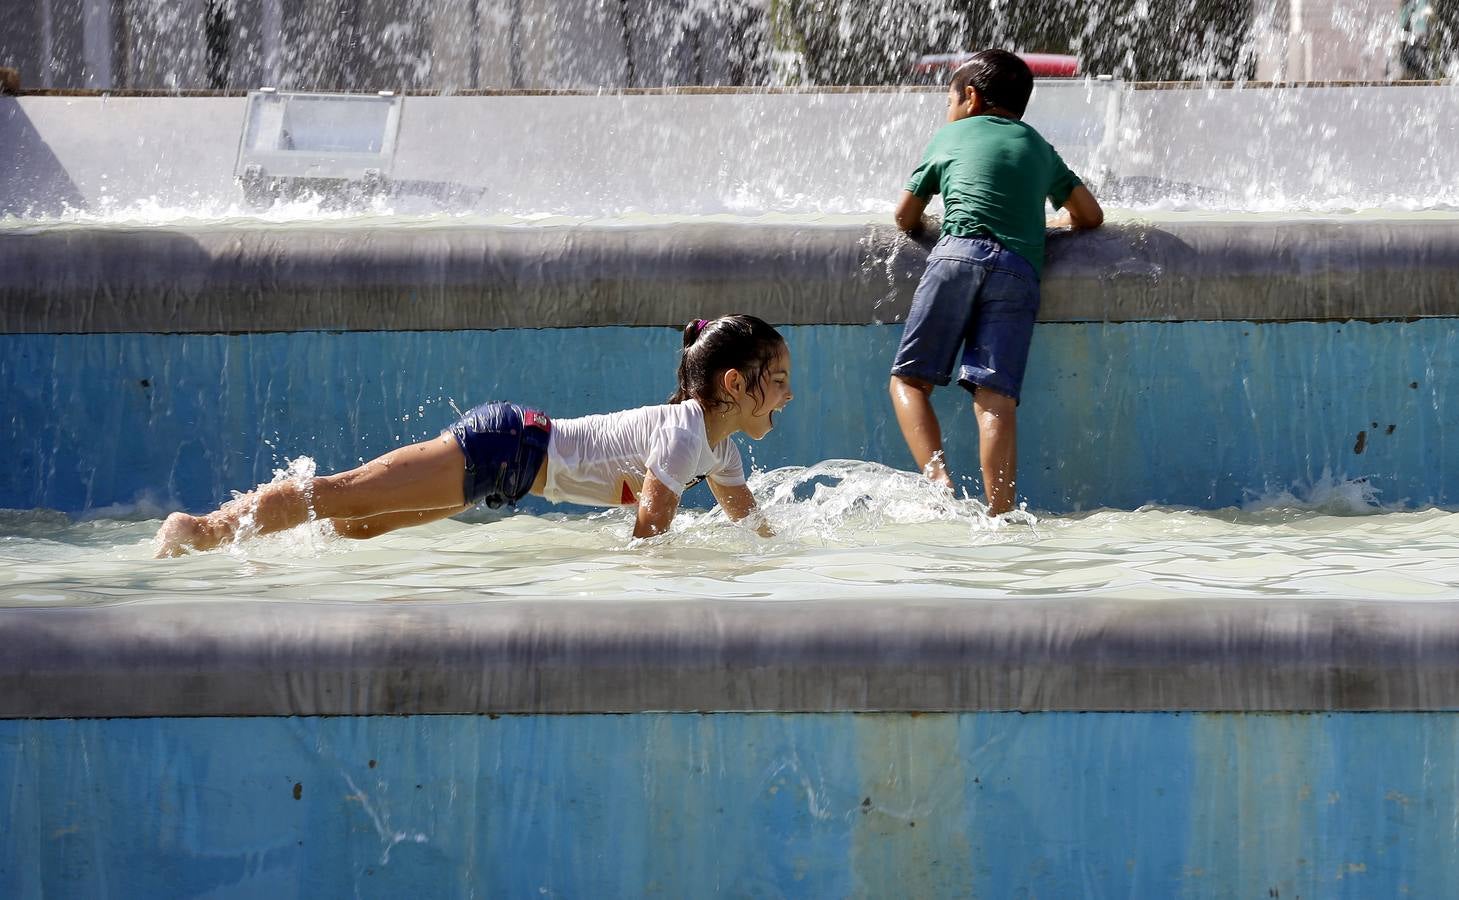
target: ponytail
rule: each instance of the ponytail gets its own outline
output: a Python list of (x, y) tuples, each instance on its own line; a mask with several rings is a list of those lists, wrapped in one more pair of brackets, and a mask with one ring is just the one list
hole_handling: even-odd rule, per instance
[(677, 389), (668, 399), (668, 403), (680, 403), (689, 399), (696, 399), (707, 409), (728, 404), (718, 393), (718, 376), (731, 368), (740, 372), (757, 395), (763, 390), (760, 385), (765, 371), (775, 359), (784, 343), (783, 338), (772, 326), (757, 317), (748, 315), (729, 315), (712, 320), (694, 319), (685, 326), (677, 376)]

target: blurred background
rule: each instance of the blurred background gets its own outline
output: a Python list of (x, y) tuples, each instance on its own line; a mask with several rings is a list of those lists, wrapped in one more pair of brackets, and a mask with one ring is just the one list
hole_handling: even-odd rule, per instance
[(17, 70), (22, 88), (169, 91), (239, 91), (264, 86), (301, 90), (401, 90), (451, 93), (488, 90), (619, 89), (697, 86), (883, 85), (941, 81), (959, 54), (987, 45), (1066, 58), (1073, 72), (1142, 81), (1387, 80), (1454, 77), (1458, 63), (1459, 0), (977, 0), (894, 0), (868, 4), (847, 0), (388, 0), (0, 0), (0, 66)]

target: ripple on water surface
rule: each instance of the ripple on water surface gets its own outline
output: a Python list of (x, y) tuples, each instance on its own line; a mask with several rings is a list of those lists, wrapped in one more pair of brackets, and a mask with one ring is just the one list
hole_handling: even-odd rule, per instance
[(710, 597), (727, 600), (1008, 598), (1062, 595), (1144, 598), (1293, 596), (1459, 601), (1459, 546), (1453, 539), (1459, 517), (1447, 510), (1388, 510), (1373, 503), (1360, 484), (1328, 485), (1303, 497), (1282, 493), (1236, 508), (1209, 511), (1155, 507), (1051, 516), (1020, 513), (992, 521), (977, 501), (941, 494), (915, 475), (868, 463), (830, 461), (813, 466), (757, 473), (750, 481), (778, 535), (765, 540), (714, 511), (683, 510), (669, 535), (633, 542), (631, 516), (625, 509), (583, 514), (514, 515), (493, 520), (445, 521), (361, 542), (344, 540), (318, 524), (174, 560), (150, 559), (157, 519), (98, 518), (78, 521), (50, 511), (0, 511), (0, 606), (97, 605), (213, 597), (344, 602), (391, 600), (454, 602), (500, 599), (669, 599)]

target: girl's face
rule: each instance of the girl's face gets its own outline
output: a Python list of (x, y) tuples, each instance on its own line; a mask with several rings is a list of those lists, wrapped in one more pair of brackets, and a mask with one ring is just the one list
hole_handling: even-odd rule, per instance
[(774, 426), (773, 415), (784, 408), (793, 398), (790, 375), (790, 353), (783, 343), (773, 360), (762, 373), (758, 385), (749, 385), (742, 379), (736, 379), (738, 387), (733, 391), (733, 399), (736, 404), (738, 430), (757, 440), (763, 438)]

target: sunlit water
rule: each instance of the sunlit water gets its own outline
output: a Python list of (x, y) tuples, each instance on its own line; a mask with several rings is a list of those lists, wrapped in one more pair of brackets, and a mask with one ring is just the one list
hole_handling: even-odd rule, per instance
[(942, 495), (913, 474), (863, 462), (830, 461), (808, 468), (787, 468), (753, 475), (751, 483), (778, 535), (766, 540), (708, 510), (683, 510), (668, 535), (645, 541), (632, 541), (630, 512), (522, 514), (436, 523), (361, 542), (339, 539), (320, 523), (174, 560), (151, 560), (157, 518), (74, 519), (44, 511), (0, 511), (0, 606), (154, 603), (197, 598), (247, 598), (320, 602), (431, 601), (711, 598), (725, 600), (1021, 598), (1039, 596), (1119, 597), (1128, 599), (1304, 597), (1459, 601), (1459, 514), (1439, 509), (1399, 510), (1381, 507), (1362, 482), (1320, 484), (1305, 495), (1270, 494), (1237, 508), (1209, 511), (1156, 507), (1055, 516), (1019, 513), (990, 521), (977, 501)]

